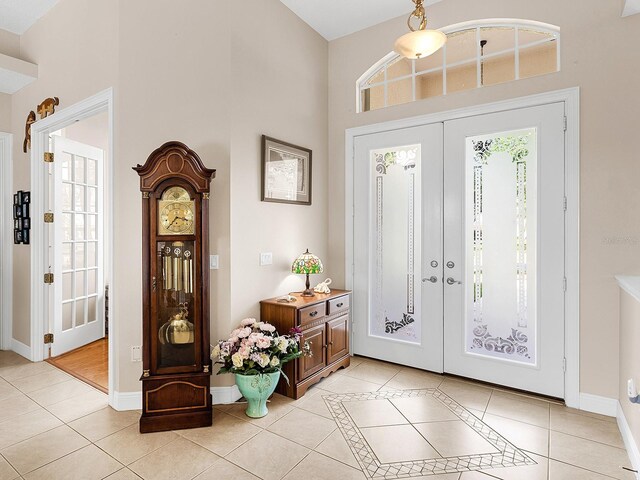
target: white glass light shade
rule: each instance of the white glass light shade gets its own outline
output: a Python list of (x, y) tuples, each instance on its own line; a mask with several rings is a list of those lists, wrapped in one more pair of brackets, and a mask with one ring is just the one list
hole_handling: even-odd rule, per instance
[(426, 57), (434, 53), (438, 50), (446, 43), (447, 39), (445, 34), (436, 30), (417, 30), (408, 33), (402, 36), (395, 41), (394, 49), (397, 53), (404, 57), (411, 59), (418, 59)]

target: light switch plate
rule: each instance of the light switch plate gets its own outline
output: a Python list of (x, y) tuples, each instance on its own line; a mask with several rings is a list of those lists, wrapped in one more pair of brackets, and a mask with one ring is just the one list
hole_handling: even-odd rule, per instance
[(210, 269), (213, 270), (217, 270), (219, 267), (219, 256), (217, 255), (210, 255)]
[(260, 254), (260, 266), (263, 266), (272, 265), (273, 261), (273, 259), (272, 252), (265, 252)]
[(131, 361), (134, 362), (139, 362), (142, 360), (141, 351), (141, 346), (132, 346), (131, 349)]

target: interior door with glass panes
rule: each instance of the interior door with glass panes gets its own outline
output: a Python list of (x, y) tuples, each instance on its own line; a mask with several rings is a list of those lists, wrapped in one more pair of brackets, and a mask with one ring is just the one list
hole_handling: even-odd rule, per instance
[(104, 337), (104, 281), (103, 248), (103, 150), (55, 135), (52, 138), (52, 149), (55, 155), (53, 185), (54, 223), (52, 244), (54, 251), (53, 271), (54, 275), (53, 294), (53, 322), (54, 342), (51, 347), (51, 355), (56, 356)]
[(443, 358), (442, 345), (443, 326), (442, 319), (442, 196), (443, 124), (429, 125), (357, 137), (355, 141), (354, 172), (354, 216), (353, 349), (356, 354), (442, 373)]
[(444, 270), (445, 372), (560, 398), (564, 398), (564, 234), (565, 230), (564, 191), (564, 103), (559, 103), (467, 118), (445, 123)]

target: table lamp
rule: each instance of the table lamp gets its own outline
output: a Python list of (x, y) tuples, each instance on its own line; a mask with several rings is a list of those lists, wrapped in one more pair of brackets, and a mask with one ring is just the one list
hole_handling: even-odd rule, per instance
[(321, 260), (307, 249), (305, 253), (301, 254), (293, 263), (291, 269), (292, 273), (299, 274), (306, 274), (306, 288), (302, 294), (303, 297), (310, 297), (316, 295), (310, 288), (309, 274), (318, 274), (323, 272), (323, 266)]

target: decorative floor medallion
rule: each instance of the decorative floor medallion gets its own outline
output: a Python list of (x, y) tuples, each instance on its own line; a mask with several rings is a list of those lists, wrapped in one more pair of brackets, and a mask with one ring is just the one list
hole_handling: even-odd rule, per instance
[[(420, 389), (344, 394), (336, 394), (323, 397), (349, 446), (366, 476), (373, 479), (393, 479), (472, 471), (495, 468), (534, 465), (536, 462), (444, 393), (437, 389)], [(387, 463), (381, 462), (375, 451), (365, 439), (365, 433), (356, 423), (350, 414), (346, 405), (350, 402), (361, 402), (373, 400), (386, 400), (409, 399), (418, 397), (431, 397), (448, 409), (457, 418), (456, 423), (462, 422), (485, 441), (492, 451), (488, 454), (486, 448), (480, 448), (477, 453), (459, 456), (443, 456), (438, 453), (438, 439), (422, 435), (434, 448), (432, 458), (416, 459)], [(416, 426), (427, 424), (415, 422)], [(407, 421), (407, 426), (416, 427)]]

